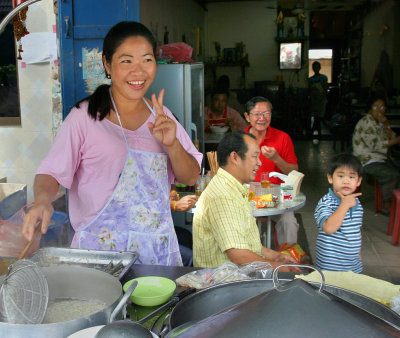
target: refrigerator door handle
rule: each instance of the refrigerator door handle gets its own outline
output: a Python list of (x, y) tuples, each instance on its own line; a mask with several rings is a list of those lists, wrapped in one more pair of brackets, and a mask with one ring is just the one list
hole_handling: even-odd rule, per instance
[(193, 140), (197, 140), (197, 128), (196, 123), (195, 125), (192, 121), (191, 126), (191, 131), (195, 132), (194, 133), (194, 137)]

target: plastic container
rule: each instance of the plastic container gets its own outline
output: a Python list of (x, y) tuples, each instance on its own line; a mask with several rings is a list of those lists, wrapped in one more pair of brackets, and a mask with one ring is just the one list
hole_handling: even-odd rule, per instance
[(47, 233), (43, 235), (42, 236), (40, 244), (41, 247), (51, 246), (55, 245), (58, 246), (59, 242), (60, 239), (63, 233), (64, 227), (68, 220), (68, 218), (67, 214), (59, 211), (54, 211), (52, 218), (51, 216), (52, 223), (49, 225)]
[(130, 299), (134, 304), (142, 306), (157, 306), (162, 304), (168, 301), (171, 297), (176, 288), (176, 283), (172, 280), (164, 277), (154, 276), (146, 276), (130, 280), (123, 285), (124, 291), (128, 290), (131, 283), (136, 280), (138, 284), (136, 288), (130, 297)]

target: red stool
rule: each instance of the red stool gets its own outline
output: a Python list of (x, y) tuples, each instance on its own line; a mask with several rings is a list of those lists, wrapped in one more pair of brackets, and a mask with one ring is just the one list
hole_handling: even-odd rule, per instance
[(388, 235), (392, 235), (392, 244), (395, 245), (400, 242), (400, 189), (397, 189), (393, 191), (393, 195), (391, 204), (391, 208), (389, 222), (387, 231)]

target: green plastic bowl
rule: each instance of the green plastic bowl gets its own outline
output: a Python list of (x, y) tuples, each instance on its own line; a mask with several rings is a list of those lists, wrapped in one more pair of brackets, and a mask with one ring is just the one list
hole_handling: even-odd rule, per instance
[(168, 301), (171, 297), (176, 289), (176, 285), (174, 281), (170, 279), (164, 277), (154, 276), (147, 276), (134, 279), (127, 282), (123, 285), (123, 290), (126, 292), (130, 285), (133, 281), (137, 281), (138, 284), (133, 292), (130, 297), (130, 299), (134, 304), (142, 306), (155, 306), (160, 305)]

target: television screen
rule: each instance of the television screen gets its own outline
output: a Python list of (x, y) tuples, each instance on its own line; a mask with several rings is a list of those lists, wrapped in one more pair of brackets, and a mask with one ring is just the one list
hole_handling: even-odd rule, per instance
[(302, 46), (301, 42), (291, 43), (282, 43), (284, 42), (280, 43), (280, 69), (301, 69), (301, 50)]

